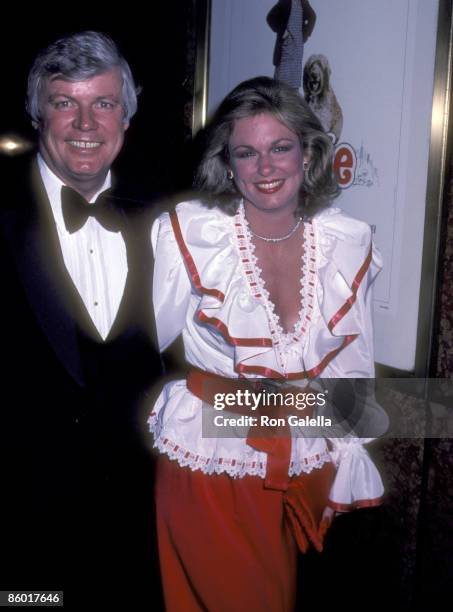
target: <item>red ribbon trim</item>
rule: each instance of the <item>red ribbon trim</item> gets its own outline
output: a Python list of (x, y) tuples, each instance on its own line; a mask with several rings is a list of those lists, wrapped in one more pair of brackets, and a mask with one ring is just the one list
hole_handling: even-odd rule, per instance
[(262, 347), (268, 347), (272, 348), (272, 340), (269, 338), (239, 338), (231, 336), (226, 325), (220, 320), (214, 317), (208, 317), (203, 311), (199, 311), (196, 316), (201, 322), (212, 325), (220, 331), (227, 341), (236, 346), (240, 346), (253, 347), (257, 346)]
[(307, 378), (314, 378), (318, 376), (330, 362), (332, 360), (347, 346), (357, 338), (357, 334), (349, 335), (345, 337), (341, 346), (327, 354), (319, 364), (306, 372)]
[(367, 257), (356, 275), (352, 283), (352, 294), (330, 320), (328, 324), (328, 329), (332, 332), (333, 329), (352, 307), (356, 300), (358, 289), (369, 267), (372, 260), (372, 244), (370, 247)]
[(225, 295), (217, 289), (207, 288), (202, 285), (200, 277), (194, 261), (185, 243), (180, 226), (176, 211), (172, 211), (170, 214), (170, 218), (174, 234), (179, 247), (184, 259), (193, 283), (197, 290), (205, 294), (213, 296), (223, 302), (225, 298)]
[(379, 498), (359, 500), (356, 501), (351, 504), (345, 504), (334, 502), (329, 499), (327, 505), (331, 508), (338, 512), (346, 512), (351, 511), (355, 509), (375, 507), (381, 505), (383, 502), (383, 498), (379, 496)]
[(266, 378), (273, 378), (283, 380), (286, 378), (284, 375), (270, 368), (263, 366), (259, 366), (247, 365), (240, 363), (235, 367), (235, 371), (240, 374), (251, 373), (260, 375)]
[(357, 335), (348, 335), (345, 338), (341, 346), (327, 354), (319, 364), (313, 368), (307, 371), (293, 372), (284, 375), (266, 367), (240, 364), (234, 369), (239, 373), (258, 374), (270, 378), (277, 378), (281, 379), (294, 380), (306, 378), (315, 378), (321, 373), (331, 360), (335, 358), (344, 348), (357, 338)]

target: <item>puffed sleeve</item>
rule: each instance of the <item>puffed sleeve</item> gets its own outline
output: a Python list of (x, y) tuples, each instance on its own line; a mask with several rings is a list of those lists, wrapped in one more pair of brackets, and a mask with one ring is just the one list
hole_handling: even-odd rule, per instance
[(377, 403), (374, 396), (373, 305), (373, 283), (382, 265), (380, 254), (373, 244), (370, 228), (365, 224), (341, 214), (333, 214), (325, 219), (324, 246), (326, 256), (323, 312), (333, 336), (345, 338), (348, 343), (327, 366), (322, 374), (324, 384), (342, 386), (344, 406), (347, 412), (354, 411), (352, 429), (347, 427), (330, 435), (326, 432), (331, 448), (331, 456), (337, 468), (336, 477), (330, 492), (329, 505), (340, 512), (362, 507), (369, 507), (381, 504), (384, 489), (381, 477), (369, 454), (363, 445), (384, 434), (388, 426), (388, 416)]
[[(357, 437), (348, 434), (340, 438), (329, 438), (333, 448), (332, 457), (337, 468), (336, 477), (330, 492), (329, 505), (338, 511), (346, 511), (356, 508), (377, 506), (381, 503), (384, 489), (381, 477), (369, 454), (363, 445), (386, 432), (389, 418), (376, 402), (373, 391), (363, 394), (363, 389), (372, 387), (373, 381), (368, 381), (358, 381), (354, 386), (355, 401), (359, 404), (361, 412), (354, 427), (356, 435), (373, 436), (373, 437)], [(360, 328), (360, 333), (352, 343), (341, 353), (332, 365), (337, 371), (337, 376), (345, 378), (374, 378), (374, 351), (372, 306), (373, 300), (373, 283), (377, 273), (381, 267), (381, 258), (376, 248), (372, 245), (372, 259), (368, 270), (357, 292), (356, 313)], [(361, 398), (361, 393), (366, 396)]]
[(178, 336), (182, 331), (184, 327), (191, 294), (191, 285), (180, 250), (175, 238), (168, 213), (163, 213), (153, 224), (151, 238), (155, 260), (153, 282), (153, 301), (159, 347), (162, 353)]

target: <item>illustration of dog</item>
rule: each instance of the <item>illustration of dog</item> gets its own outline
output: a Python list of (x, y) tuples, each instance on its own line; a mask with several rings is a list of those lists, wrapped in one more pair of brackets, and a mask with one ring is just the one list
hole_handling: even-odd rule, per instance
[(328, 60), (324, 55), (319, 54), (317, 55), (311, 55), (305, 63), (303, 77), (303, 86), (305, 98), (311, 109), (317, 117), (326, 131), (335, 143), (339, 141), (343, 125), (343, 116), (342, 111), (335, 95), (330, 85), (330, 79), (331, 71)]

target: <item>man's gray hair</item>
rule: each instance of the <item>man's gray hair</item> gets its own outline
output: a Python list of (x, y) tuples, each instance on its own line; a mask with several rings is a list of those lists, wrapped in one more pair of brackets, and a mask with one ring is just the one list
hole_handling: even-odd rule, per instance
[(135, 84), (129, 65), (119, 51), (115, 43), (105, 34), (93, 31), (83, 31), (60, 39), (50, 45), (37, 56), (28, 76), (27, 99), (26, 108), (34, 123), (39, 124), (41, 119), (40, 102), (40, 94), (45, 80), (54, 75), (61, 75), (62, 79), (73, 82), (85, 80), (104, 73), (115, 68), (119, 69), (122, 79), (122, 103), (124, 110), (124, 123), (128, 122), (137, 110), (137, 95), (139, 91)]

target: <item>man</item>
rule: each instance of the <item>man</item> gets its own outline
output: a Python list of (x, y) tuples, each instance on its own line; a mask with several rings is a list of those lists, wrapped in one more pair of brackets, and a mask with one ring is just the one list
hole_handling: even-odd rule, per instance
[(144, 596), (153, 594), (152, 517), (152, 465), (139, 428), (144, 419), (139, 407), (149, 387), (161, 372), (161, 361), (152, 344), (150, 215), (113, 177), (109, 169), (123, 146), (124, 135), (137, 108), (137, 92), (130, 69), (114, 43), (104, 34), (88, 31), (66, 37), (52, 44), (37, 57), (29, 75), (27, 108), (39, 138), (39, 152), (30, 160), (12, 160), (3, 177), (8, 189), (1, 206), (3, 280), (2, 339), (4, 354), (0, 452), (3, 508), (0, 526), (0, 589), (65, 589), (65, 605), (79, 609), (91, 601), (129, 601), (128, 609), (137, 609)]

